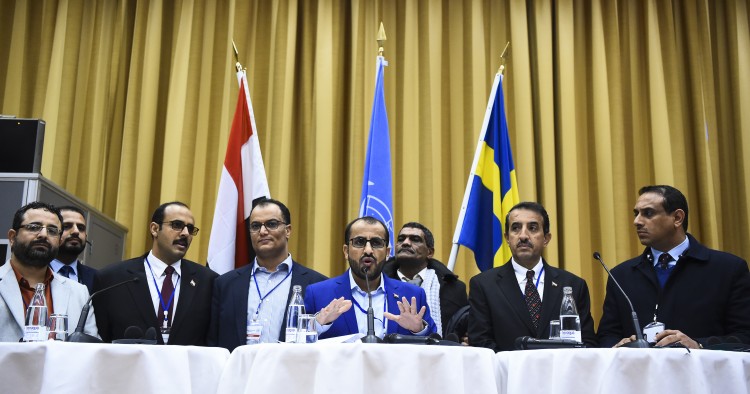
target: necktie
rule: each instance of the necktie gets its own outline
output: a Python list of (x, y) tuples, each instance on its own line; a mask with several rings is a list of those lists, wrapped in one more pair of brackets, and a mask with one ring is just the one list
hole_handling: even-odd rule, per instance
[(670, 254), (666, 253), (662, 253), (659, 258), (658, 260), (659, 268), (663, 270), (667, 270), (669, 266), (669, 263), (672, 259)]
[(535, 272), (533, 270), (529, 270), (526, 274), (525, 300), (529, 311), (532, 322), (535, 328), (537, 328), (539, 323), (540, 317), (541, 304), (542, 304), (539, 294), (536, 287), (534, 283)]
[(63, 265), (58, 271), (58, 275), (59, 274), (67, 278), (70, 278), (70, 274), (74, 274), (73, 268), (67, 265)]
[(174, 291), (174, 287), (172, 279), (172, 275), (176, 270), (171, 266), (167, 266), (164, 272), (166, 276), (163, 283), (161, 291), (161, 299), (158, 316), (160, 326), (163, 325), (164, 315), (164, 305), (169, 305), (168, 316), (168, 324), (171, 328), (172, 315), (174, 301), (172, 299), (172, 295)]
[(413, 279), (409, 280), (406, 281), (417, 286), (421, 286), (423, 280), (419, 275), (415, 275)]

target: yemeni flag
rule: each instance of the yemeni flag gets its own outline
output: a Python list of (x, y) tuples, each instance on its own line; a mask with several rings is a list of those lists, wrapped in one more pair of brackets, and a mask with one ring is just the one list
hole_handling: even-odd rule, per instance
[(243, 69), (237, 73), (239, 89), (237, 104), (229, 137), (226, 154), (220, 180), (208, 250), (208, 264), (212, 270), (221, 274), (251, 263), (250, 242), (246, 221), (249, 217), (254, 200), (265, 197), (270, 197), (269, 189), (261, 153), (248, 86), (246, 74)]

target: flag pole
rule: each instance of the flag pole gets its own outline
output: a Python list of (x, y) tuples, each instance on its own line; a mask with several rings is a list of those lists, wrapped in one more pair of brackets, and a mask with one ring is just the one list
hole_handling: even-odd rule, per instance
[(476, 174), (476, 170), (482, 149), (481, 143), (485, 137), (493, 105), (494, 99), (499, 83), (500, 78), (502, 78), (505, 68), (506, 57), (510, 42), (507, 43), (501, 55), (501, 64), (495, 76), (488, 102), (482, 127), (477, 143), (477, 148), (473, 160), (458, 218), (452, 242), (452, 246), (448, 263), (448, 269), (452, 271), (454, 270), (458, 252), (460, 246), (458, 242), (462, 230), (466, 212), (471, 190), (471, 186), (473, 179)]

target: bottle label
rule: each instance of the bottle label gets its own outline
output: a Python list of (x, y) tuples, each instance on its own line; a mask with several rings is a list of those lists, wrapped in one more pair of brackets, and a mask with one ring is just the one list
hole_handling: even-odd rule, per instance
[(295, 343), (297, 338), (297, 329), (293, 327), (287, 327), (286, 329), (285, 342), (288, 343)]
[(24, 336), (23, 338), (24, 342), (29, 342), (46, 341), (48, 336), (47, 326), (29, 325), (31, 326), (25, 326), (24, 331)]
[(571, 330), (560, 330), (560, 339), (574, 340), (578, 342), (581, 342), (581, 331)]

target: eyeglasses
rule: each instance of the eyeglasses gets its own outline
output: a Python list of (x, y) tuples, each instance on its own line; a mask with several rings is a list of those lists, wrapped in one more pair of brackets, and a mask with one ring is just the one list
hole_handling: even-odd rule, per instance
[(256, 233), (260, 231), (261, 227), (265, 227), (269, 231), (273, 231), (278, 229), (282, 225), (287, 225), (287, 223), (274, 219), (272, 219), (265, 222), (250, 222), (250, 230), (252, 233)]
[(381, 249), (387, 247), (387, 241), (382, 238), (378, 237), (374, 237), (369, 239), (364, 237), (358, 237), (350, 238), (350, 242), (352, 246), (359, 249), (361, 248), (365, 248), (367, 243), (369, 242), (372, 249)]
[(49, 236), (55, 237), (60, 235), (62, 231), (58, 228), (53, 226), (45, 226), (38, 224), (27, 224), (25, 225), (21, 225), (20, 228), (23, 228), (29, 232), (35, 234), (39, 234), (42, 229), (46, 229)]
[(162, 224), (169, 224), (172, 229), (178, 232), (182, 232), (184, 228), (187, 228), (189, 233), (194, 236), (198, 234), (199, 229), (192, 224), (187, 224), (180, 220), (172, 220), (174, 221), (162, 222)]

